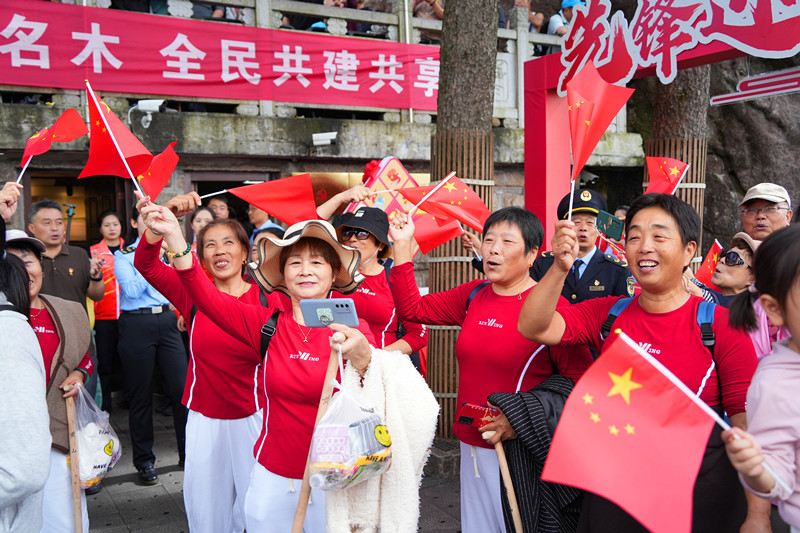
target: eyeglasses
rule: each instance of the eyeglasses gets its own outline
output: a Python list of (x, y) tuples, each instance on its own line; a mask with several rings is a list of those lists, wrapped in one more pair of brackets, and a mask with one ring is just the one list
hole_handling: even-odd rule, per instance
[(364, 240), (368, 239), (371, 233), (365, 230), (355, 229), (345, 229), (341, 231), (342, 235), (342, 239), (345, 241), (351, 239), (354, 235), (357, 240)]
[(732, 267), (744, 265), (749, 269), (752, 268), (746, 264), (744, 260), (737, 251), (728, 251), (722, 250), (720, 253), (720, 261), (724, 263), (727, 267)]
[(740, 213), (745, 216), (752, 217), (758, 216), (759, 212), (763, 213), (767, 217), (777, 214), (780, 210), (788, 210), (788, 207), (770, 206), (762, 208), (749, 207), (751, 208), (740, 208)]

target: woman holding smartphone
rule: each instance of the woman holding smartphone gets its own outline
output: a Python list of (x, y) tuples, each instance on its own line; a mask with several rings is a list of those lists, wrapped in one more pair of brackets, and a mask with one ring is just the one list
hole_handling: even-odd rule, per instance
[[(133, 265), (149, 283), (173, 304), (185, 319), (189, 337), (189, 362), (182, 402), (188, 409), (186, 428), (186, 451), (183, 494), (189, 528), (194, 532), (242, 532), (244, 528), (244, 501), (255, 461), (252, 450), (262, 426), (262, 411), (265, 401), (259, 376), (254, 370), (262, 358), (258, 348), (239, 341), (198, 309), (189, 293), (184, 289), (175, 270), (160, 260), (161, 245), (142, 238), (137, 249)], [(212, 219), (198, 231), (196, 243), (198, 260), (211, 277), (214, 287), (221, 293), (248, 304), (259, 305), (261, 292), (256, 285), (246, 282), (242, 277), (249, 251), (249, 240), (243, 226), (236, 219)], [(175, 197), (170, 203), (189, 207), (199, 200), (192, 195)], [(282, 306), (276, 294), (268, 297), (267, 302), (276, 307)]]
[[(328, 328), (307, 328), (300, 306), (300, 300), (326, 298), (332, 289), (347, 295), (355, 290), (362, 277), (357, 272), (359, 252), (339, 244), (333, 229), (327, 222), (314, 220), (295, 224), (286, 231), (285, 239), (266, 238), (260, 242), (257, 263), (252, 264), (254, 278), (264, 290), (284, 292), (292, 303), (286, 310), (274, 307), (249, 305), (216, 290), (193, 260), (174, 214), (166, 208), (149, 203), (148, 197), (138, 203), (148, 229), (143, 239), (152, 245), (160, 245), (162, 238), (174, 260), (173, 266), (185, 290), (201, 312), (229, 334), (255, 351), (262, 345), (262, 327), (276, 316), (275, 329), (261, 363), (251, 362), (251, 371), (261, 373), (267, 405), (261, 432), (253, 448), (256, 462), (245, 501), (246, 528), (249, 533), (290, 530), (309, 449), (328, 359), (332, 355), (330, 337), (333, 330), (343, 333), (346, 340), (341, 344), (342, 356), (349, 361), (341, 380), (363, 384), (364, 392), (385, 382), (386, 391), (399, 386), (415, 403), (427, 398), (412, 421), (392, 421), (404, 417), (403, 410), (386, 407), (386, 423), (395, 438), (406, 435), (403, 427), (409, 427), (409, 439), (431, 442), (438, 408), (427, 386), (405, 357), (395, 352), (385, 352), (371, 347), (372, 336), (364, 322), (355, 328), (333, 324)], [(385, 489), (380, 498), (413, 518), (415, 528), (418, 515), (418, 495), (409, 484), (402, 484), (405, 490), (388, 495)], [(326, 529), (325, 493), (313, 490), (305, 522), (305, 531), (322, 532)], [(405, 472), (418, 482), (425, 455), (424, 449), (413, 457), (399, 456), (390, 471), (383, 475), (384, 481)], [(387, 512), (371, 516), (379, 527), (381, 519), (391, 519)], [(381, 488), (389, 489), (394, 486), (383, 482)]]

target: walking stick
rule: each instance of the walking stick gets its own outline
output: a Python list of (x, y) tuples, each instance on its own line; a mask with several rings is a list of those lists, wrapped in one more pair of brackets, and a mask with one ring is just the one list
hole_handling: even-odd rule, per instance
[[(503, 482), (506, 491), (513, 522), (516, 533), (523, 533), (523, 529), (518, 504), (503, 447), (502, 442), (497, 442), (494, 446), (497, 455)], [(488, 431), (482, 434), (484, 439), (490, 439), (495, 433), (494, 431)]]
[[(306, 463), (291, 533), (302, 533), (307, 508), (310, 498), (311, 489), (309, 480), (310, 474), (310, 447), (309, 453)], [(333, 386), (332, 381), (335, 377), (338, 365), (338, 357), (334, 355), (332, 350), (330, 355), (319, 405), (314, 425), (315, 427), (326, 411), (333, 392)], [(332, 340), (339, 343), (344, 342), (345, 338), (344, 334), (337, 332), (332, 335)]]
[[(81, 486), (79, 474), (79, 460), (77, 450), (77, 444), (74, 409), (74, 397), (68, 397), (66, 400), (70, 453), (70, 464), (72, 488), (73, 499), (74, 521), (75, 529), (76, 533), (82, 533), (81, 492)], [(68, 385), (63, 389), (66, 391), (71, 390), (72, 387)]]

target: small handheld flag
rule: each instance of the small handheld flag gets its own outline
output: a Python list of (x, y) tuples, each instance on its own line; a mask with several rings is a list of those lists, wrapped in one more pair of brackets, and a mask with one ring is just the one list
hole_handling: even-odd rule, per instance
[(65, 111), (55, 122), (51, 127), (42, 129), (27, 140), (21, 162), (23, 168), (15, 182), (19, 183), (33, 156), (47, 152), (50, 148), (52, 142), (70, 142), (88, 133), (88, 130), (83, 119), (75, 109), (70, 108)]
[(653, 157), (647, 156), (646, 161), (649, 179), (647, 188), (644, 194), (655, 193), (674, 194), (678, 187), (689, 170), (690, 165), (675, 159), (664, 157)]

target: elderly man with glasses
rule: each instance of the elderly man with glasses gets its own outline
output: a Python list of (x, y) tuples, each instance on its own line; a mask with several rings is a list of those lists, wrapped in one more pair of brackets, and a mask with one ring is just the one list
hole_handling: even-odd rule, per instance
[(792, 218), (791, 199), (785, 188), (774, 183), (759, 183), (749, 189), (739, 205), (743, 231), (755, 240), (760, 241), (764, 239), (773, 232), (789, 225)]

